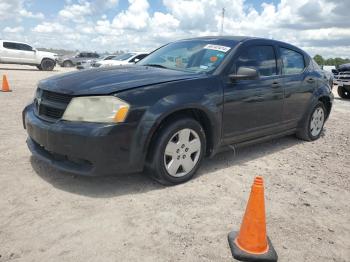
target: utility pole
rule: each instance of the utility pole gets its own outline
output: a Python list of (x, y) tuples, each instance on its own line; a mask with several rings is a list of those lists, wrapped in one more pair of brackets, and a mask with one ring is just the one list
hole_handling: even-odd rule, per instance
[(221, 28), (220, 35), (224, 34), (223, 33), (224, 21), (225, 12), (225, 8), (222, 8), (222, 13)]

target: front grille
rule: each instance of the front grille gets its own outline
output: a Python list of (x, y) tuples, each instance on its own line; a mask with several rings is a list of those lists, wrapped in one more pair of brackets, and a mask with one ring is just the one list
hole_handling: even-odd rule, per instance
[(68, 95), (64, 94), (57, 93), (49, 91), (43, 90), (42, 91), (42, 99), (50, 101), (52, 101), (60, 103), (68, 104), (70, 101), (72, 97)]
[(64, 110), (59, 109), (47, 106), (48, 105), (40, 105), (39, 108), (39, 115), (43, 115), (50, 118), (57, 119), (61, 118), (63, 116)]
[(72, 96), (49, 91), (45, 90), (38, 89), (36, 98), (35, 98), (34, 102), (36, 110), (36, 114), (40, 117), (48, 121), (54, 121), (59, 119), (62, 117), (65, 110), (72, 98)]

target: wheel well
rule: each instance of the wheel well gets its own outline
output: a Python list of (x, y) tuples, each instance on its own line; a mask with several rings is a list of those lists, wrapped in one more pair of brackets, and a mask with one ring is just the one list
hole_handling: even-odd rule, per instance
[(330, 101), (330, 98), (325, 96), (322, 97), (321, 98), (320, 96), (319, 101), (323, 103), (327, 111), (327, 117), (329, 116), (331, 109), (332, 105)]
[(184, 109), (172, 113), (164, 118), (156, 128), (156, 129), (152, 135), (150, 141), (148, 145), (148, 149), (150, 149), (147, 153), (151, 151), (152, 151), (152, 145), (153, 145), (159, 133), (169, 122), (182, 118), (186, 117), (190, 117), (196, 120), (200, 123), (204, 130), (206, 137), (206, 153), (207, 155), (212, 151), (213, 147), (213, 133), (211, 127), (211, 122), (205, 112), (199, 109)]

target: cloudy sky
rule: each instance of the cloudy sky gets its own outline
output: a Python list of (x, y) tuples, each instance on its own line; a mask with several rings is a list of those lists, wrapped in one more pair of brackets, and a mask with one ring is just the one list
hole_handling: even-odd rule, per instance
[(289, 42), (303, 48), (313, 55), (318, 53), (326, 57), (335, 56), (350, 57), (350, 0), (99, 0), (93, 1), (77, 0), (0, 0), (0, 39), (18, 40), (30, 43), (37, 47), (43, 47), (62, 48), (72, 50), (94, 50), (101, 51), (132, 50), (149, 51), (165, 43), (178, 39), (196, 36), (220, 34), (222, 7), (226, 9), (223, 34), (230, 35), (245, 35), (271, 38)]

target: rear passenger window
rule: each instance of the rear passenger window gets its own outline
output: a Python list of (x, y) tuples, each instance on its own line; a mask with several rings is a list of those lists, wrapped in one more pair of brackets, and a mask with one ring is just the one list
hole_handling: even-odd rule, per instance
[(270, 76), (277, 75), (277, 67), (275, 54), (273, 46), (252, 46), (245, 49), (239, 57), (236, 64), (236, 68), (243, 67), (253, 68), (257, 70), (261, 76)]
[(302, 73), (305, 67), (305, 65), (304, 56), (298, 52), (294, 51), (290, 49), (282, 48), (280, 48), (281, 56), (283, 63), (282, 73), (285, 75), (298, 74)]
[(19, 49), (18, 46), (18, 44), (17, 43), (9, 42), (3, 42), (3, 47), (9, 49), (15, 49), (15, 50)]

